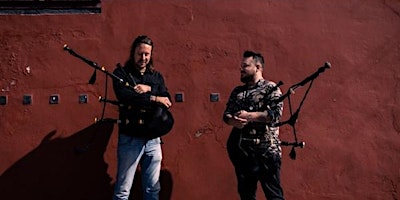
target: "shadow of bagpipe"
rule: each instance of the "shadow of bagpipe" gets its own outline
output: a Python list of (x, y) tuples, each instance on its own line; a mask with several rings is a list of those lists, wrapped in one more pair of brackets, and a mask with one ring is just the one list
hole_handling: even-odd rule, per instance
[[(114, 184), (111, 184), (112, 179), (107, 172), (108, 165), (103, 158), (111, 135), (114, 127), (113, 123), (102, 121), (91, 125), (84, 129), (66, 138), (53, 138), (57, 132), (56, 130), (49, 132), (39, 145), (39, 146), (20, 159), (6, 170), (0, 177), (0, 199), (10, 199), (21, 200), (30, 199), (53, 200), (89, 199), (104, 200), (108, 200), (112, 198)], [(172, 192), (173, 184), (172, 176), (168, 169), (163, 166), (161, 170), (160, 181), (161, 186), (160, 197), (161, 200), (170, 200)], [(132, 188), (131, 200), (142, 199), (142, 191), (140, 169), (138, 169)]]
[(53, 138), (57, 132), (55, 129), (46, 135), (38, 146), (7, 169), (0, 177), (0, 199), (36, 199), (47, 200), (94, 199), (101, 200), (111, 199), (112, 193), (112, 187), (111, 183), (112, 179), (107, 172), (108, 165), (102, 158), (113, 130), (114, 125), (110, 123), (97, 123), (89, 126), (80, 131), (65, 138)]

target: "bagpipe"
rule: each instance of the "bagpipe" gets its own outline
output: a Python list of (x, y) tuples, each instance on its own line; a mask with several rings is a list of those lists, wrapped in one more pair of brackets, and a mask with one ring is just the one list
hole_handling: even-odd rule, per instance
[[(90, 60), (80, 55), (73, 50), (65, 43), (63, 49), (72, 55), (80, 59), (95, 69), (89, 81), (89, 84), (94, 84), (96, 79), (96, 70), (104, 73), (106, 77), (105, 86), (104, 97), (99, 96), (99, 102), (103, 102), (103, 107), (101, 117), (101, 119), (95, 118), (95, 123), (102, 122), (110, 122), (125, 125), (121, 127), (131, 127), (140, 129), (141, 130), (136, 132), (146, 132), (146, 135), (137, 135), (147, 139), (151, 139), (155, 138), (160, 137), (169, 133), (173, 127), (174, 123), (174, 119), (171, 112), (164, 105), (155, 104), (149, 107), (138, 109), (138, 113), (134, 116), (121, 119), (116, 119), (104, 118), (105, 109), (107, 104), (110, 104), (118, 106), (120, 110), (129, 110), (135, 106), (130, 105), (126, 105), (116, 100), (107, 99), (108, 77), (110, 77), (116, 80), (125, 87), (132, 89), (136, 86), (136, 83), (130, 84), (128, 80), (125, 80), (108, 71), (103, 67), (99, 66), (97, 63)], [(121, 67), (118, 62), (117, 67)]]
[[(295, 148), (299, 147), (304, 149), (305, 145), (305, 141), (298, 141), (296, 129), (295, 125), (297, 121), (301, 108), (310, 90), (314, 80), (323, 72), (327, 69), (331, 67), (331, 65), (329, 62), (325, 62), (323, 66), (319, 67), (319, 69), (315, 72), (298, 83), (294, 84), (295, 85), (290, 86), (286, 93), (285, 93), (278, 98), (270, 102), (264, 106), (269, 106), (272, 104), (277, 104), (283, 101), (287, 98), (288, 99), (290, 116), (288, 120), (279, 122), (272, 124), (268, 124), (268, 126), (273, 127), (279, 127), (287, 124), (291, 126), (294, 138), (294, 141), (291, 142), (287, 141), (280, 141), (279, 145), (284, 146), (293, 146), (289, 154), (290, 158), (294, 160), (296, 159), (296, 153)], [(307, 84), (309, 85), (298, 107), (294, 112), (290, 96), (295, 93), (296, 89)], [(269, 140), (265, 140), (257, 138), (242, 138), (241, 136), (239, 145), (243, 142), (250, 144), (256, 145), (263, 144), (269, 144), (272, 142)], [(265, 96), (269, 95), (280, 87), (284, 83), (280, 80)]]
[[(279, 127), (287, 124), (291, 126), (294, 139), (294, 142), (282, 141), (281, 140), (280, 145), (285, 146), (293, 146), (289, 154), (290, 158), (294, 160), (296, 159), (296, 153), (295, 148), (297, 147), (304, 148), (306, 143), (302, 141), (298, 141), (297, 134), (295, 126), (302, 106), (308, 94), (315, 79), (322, 73), (327, 69), (331, 68), (331, 64), (329, 62), (325, 62), (323, 66), (319, 67), (317, 71), (307, 77), (303, 80), (297, 83), (290, 86), (286, 93), (285, 93), (279, 98), (275, 102), (275, 103), (283, 101), (287, 98), (288, 100), (290, 116), (288, 120), (276, 123), (274, 126)], [(307, 84), (308, 84), (308, 87), (305, 92), (299, 105), (295, 111), (293, 110), (290, 96), (295, 93), (295, 90)], [(281, 85), (284, 83), (280, 81), (277, 85)]]

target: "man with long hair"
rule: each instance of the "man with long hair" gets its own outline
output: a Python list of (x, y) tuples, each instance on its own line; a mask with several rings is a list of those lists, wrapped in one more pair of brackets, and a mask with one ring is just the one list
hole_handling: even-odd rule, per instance
[(146, 36), (138, 36), (133, 42), (128, 60), (123, 67), (119, 67), (112, 72), (133, 87), (128, 87), (115, 78), (113, 81), (113, 86), (116, 97), (122, 106), (119, 107), (119, 117), (122, 123), (119, 123), (118, 146), (117, 154), (118, 159), (117, 178), (114, 191), (113, 200), (128, 200), (136, 171), (139, 164), (141, 168), (142, 176), (143, 196), (145, 200), (159, 200), (160, 185), (159, 181), (162, 157), (161, 141), (161, 137), (147, 137), (152, 134), (145, 126), (148, 120), (145, 116), (149, 112), (148, 108), (158, 105), (164, 106), (168, 109), (172, 105), (168, 91), (163, 78), (162, 74), (154, 69), (152, 56), (154, 44), (152, 40)]

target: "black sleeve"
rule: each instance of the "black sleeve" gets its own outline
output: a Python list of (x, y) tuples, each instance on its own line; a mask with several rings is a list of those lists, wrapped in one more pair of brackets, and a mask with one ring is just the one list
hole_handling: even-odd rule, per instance
[(156, 73), (156, 79), (155, 83), (156, 82), (154, 90), (152, 85), (152, 95), (160, 96), (164, 97), (168, 97), (171, 101), (171, 97), (166, 86), (164, 79), (161, 73), (157, 72)]
[(129, 80), (127, 76), (123, 73), (122, 68), (116, 68), (113, 73), (118, 77), (124, 80), (121, 82), (115, 79), (113, 79), (113, 87), (116, 97), (121, 104), (127, 105), (144, 106), (148, 106), (151, 104), (150, 97), (151, 94), (148, 93), (144, 94), (140, 94), (134, 91), (132, 87), (133, 87), (133, 85), (129, 86), (126, 86), (125, 83)]

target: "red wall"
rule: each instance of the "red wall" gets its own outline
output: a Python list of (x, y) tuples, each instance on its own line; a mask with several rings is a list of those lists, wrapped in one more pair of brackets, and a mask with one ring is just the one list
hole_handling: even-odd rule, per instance
[[(369, 0), (339, 1), (276, 1), (272, 0), (198, 1), (191, 0), (155, 1), (104, 0), (101, 14), (0, 15), (0, 94), (8, 97), (7, 105), (0, 105), (0, 199), (110, 199), (116, 171), (116, 159), (117, 127), (112, 124), (94, 124), (93, 117), (101, 117), (102, 105), (96, 98), (104, 94), (105, 76), (98, 72), (96, 85), (86, 84), (94, 69), (62, 50), (65, 42), (75, 51), (112, 71), (118, 62), (125, 63), (132, 40), (139, 34), (147, 34), (155, 41), (155, 67), (163, 73), (171, 94), (184, 93), (184, 102), (175, 102), (171, 109), (176, 121), (174, 128), (164, 139), (164, 165), (162, 175), (162, 199), (189, 200), (238, 199), (235, 176), (226, 152), (226, 142), (230, 129), (220, 120), (231, 89), (240, 83), (238, 70), (242, 52), (249, 49), (264, 53), (266, 60), (265, 78), (275, 81), (283, 81), (282, 91), (286, 92), (290, 86), (302, 80), (329, 60), (333, 67), (321, 74), (314, 83), (300, 113), (296, 126), (299, 140), (307, 142), (305, 149), (296, 149), (297, 159), (292, 161), (288, 155), (290, 148), (284, 147), (282, 174), (282, 182), (287, 200), (318, 199), (346, 200), (359, 199), (399, 199), (400, 169), (400, 68), (400, 0), (377, 1)], [(291, 100), (295, 110), (305, 91), (306, 87), (297, 89)], [(293, 141), (292, 128), (283, 126), (281, 134), (283, 140)], [(117, 118), (117, 107), (108, 104), (104, 117)], [(32, 105), (22, 105), (22, 96), (30, 93), (34, 99)], [(60, 104), (49, 105), (49, 96), (53, 94), (60, 94)], [(79, 94), (88, 94), (88, 104), (78, 104)], [(220, 101), (211, 103), (208, 96), (212, 93), (220, 93)], [(108, 79), (108, 97), (114, 99), (110, 79)], [(289, 118), (289, 105), (286, 100), (284, 119)], [(258, 199), (264, 199), (260, 189)], [(31, 72), (25, 71), (29, 65)]]

